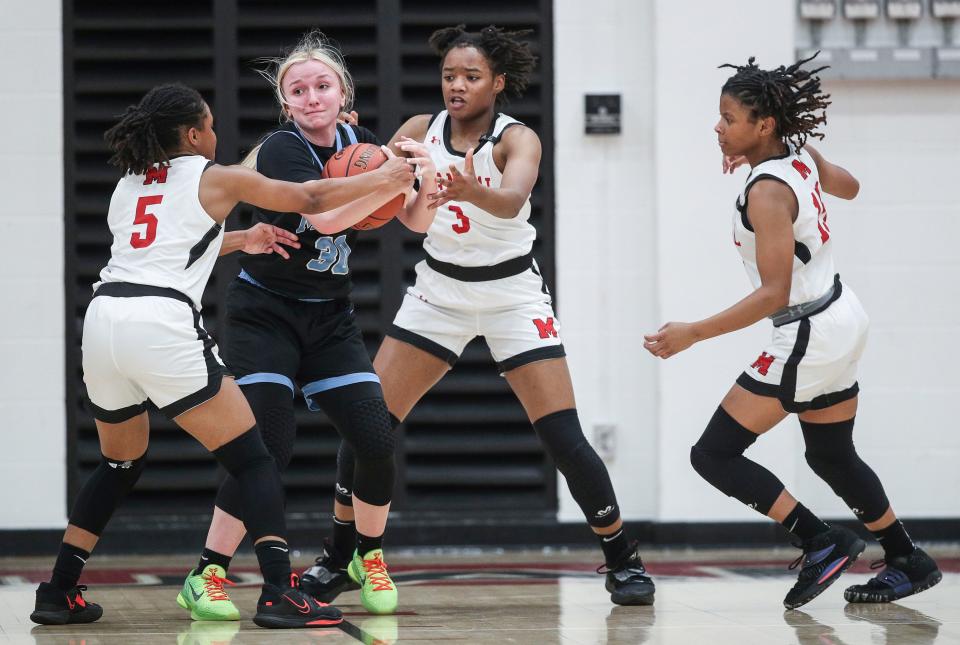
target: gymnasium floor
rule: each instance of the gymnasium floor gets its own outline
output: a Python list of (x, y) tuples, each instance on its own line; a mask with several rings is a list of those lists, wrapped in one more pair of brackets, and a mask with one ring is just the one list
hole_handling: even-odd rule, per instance
[[(277, 643), (332, 645), (410, 643), (507, 643), (759, 645), (785, 644), (826, 645), (960, 644), (960, 546), (927, 549), (939, 561), (945, 577), (937, 587), (900, 603), (878, 606), (846, 605), (842, 597), (843, 586), (869, 578), (868, 563), (880, 553), (872, 548), (832, 588), (800, 610), (785, 612), (780, 601), (795, 578), (785, 567), (795, 556), (795, 550), (649, 551), (643, 554), (658, 587), (655, 607), (617, 607), (609, 603), (602, 577), (593, 573), (596, 554), (588, 551), (482, 552), (476, 551), (388, 552), (389, 561), (401, 594), (401, 613), (391, 617), (373, 617), (362, 611), (357, 591), (342, 595), (338, 603), (347, 616), (341, 627), (318, 630), (272, 631), (256, 628), (249, 620), (258, 592), (254, 560), (240, 557), (230, 573), (239, 584), (229, 589), (245, 618), (238, 623), (195, 623), (174, 602), (189, 556), (93, 558), (82, 581), (91, 586), (86, 596), (106, 607), (102, 620), (87, 626), (37, 627), (29, 621), (35, 583), (48, 575), (49, 558), (0, 559), (0, 642), (52, 645), (145, 644), (208, 645)], [(297, 558), (297, 565), (309, 564), (309, 553)]]

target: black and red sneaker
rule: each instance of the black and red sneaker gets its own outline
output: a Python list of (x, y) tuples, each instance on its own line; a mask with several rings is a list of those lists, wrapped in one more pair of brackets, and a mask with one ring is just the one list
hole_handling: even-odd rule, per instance
[(261, 595), (257, 605), (257, 612), (253, 619), (254, 623), (260, 627), (277, 629), (290, 628), (311, 628), (335, 626), (341, 623), (343, 619), (341, 611), (335, 607), (318, 601), (300, 589), (299, 580), (297, 574), (291, 574), (290, 587), (283, 588), (267, 583), (263, 585)]
[(805, 604), (817, 596), (836, 581), (842, 573), (850, 567), (864, 550), (866, 545), (854, 532), (842, 527), (833, 527), (826, 531), (804, 542), (801, 546), (803, 552), (789, 567), (793, 569), (802, 564), (797, 582), (787, 594), (783, 602), (786, 609), (794, 609)]
[(81, 593), (88, 588), (84, 585), (79, 585), (65, 591), (48, 582), (41, 582), (36, 591), (36, 597), (35, 610), (31, 613), (30, 618), (33, 622), (44, 625), (57, 625), (91, 623), (99, 619), (103, 612), (101, 605), (85, 601)]

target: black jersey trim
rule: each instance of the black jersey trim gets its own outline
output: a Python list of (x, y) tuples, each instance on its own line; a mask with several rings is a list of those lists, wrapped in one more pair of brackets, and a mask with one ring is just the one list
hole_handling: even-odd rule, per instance
[(812, 255), (809, 249), (806, 245), (799, 241), (795, 241), (794, 255), (804, 264), (809, 263), (812, 258)]
[(753, 186), (759, 181), (766, 179), (771, 179), (779, 182), (785, 185), (792, 190), (792, 188), (787, 181), (775, 175), (768, 173), (762, 173), (748, 182), (743, 192), (744, 200), (742, 207), (737, 199), (737, 209), (740, 213), (742, 225), (750, 232), (755, 232), (749, 221), (747, 214), (749, 193)]
[(116, 424), (125, 422), (141, 414), (147, 410), (147, 401), (115, 410), (108, 410), (100, 407), (93, 403), (89, 397), (85, 398), (93, 417), (97, 420), (106, 423)]
[(159, 408), (161, 412), (171, 420), (183, 413), (204, 403), (216, 396), (220, 390), (223, 378), (226, 372), (224, 366), (219, 363), (213, 353), (213, 349), (216, 344), (214, 340), (200, 324), (200, 311), (193, 309), (193, 321), (197, 336), (203, 345), (203, 353), (208, 377), (206, 385), (201, 389), (166, 406)]
[(565, 350), (562, 344), (541, 347), (526, 351), (497, 363), (497, 369), (501, 375), (518, 368), (539, 361), (561, 358), (566, 356)]
[(212, 227), (206, 232), (199, 242), (190, 249), (187, 263), (183, 270), (188, 269), (205, 254), (210, 245), (217, 237), (222, 229), (222, 225), (218, 223), (214, 223)]
[(437, 260), (427, 253), (425, 259), (428, 266), (435, 271), (447, 277), (464, 282), (482, 282), (502, 279), (518, 275), (533, 267), (533, 257), (532, 252), (522, 256), (513, 258), (497, 264), (488, 266), (466, 267)]
[[(464, 158), (466, 157), (466, 152), (460, 152), (454, 149), (451, 142), (452, 130), (449, 112), (447, 112), (443, 125), (443, 139), (445, 148), (449, 154)], [(478, 145), (474, 149), (475, 154), (486, 142), (492, 140), (496, 129), (496, 124), (503, 113), (496, 113), (486, 133), (480, 137)]]
[(800, 413), (810, 410), (818, 410), (827, 408), (851, 399), (857, 396), (859, 392), (859, 386), (858, 381), (846, 389), (817, 396), (810, 401), (800, 402), (792, 400), (785, 400), (781, 395), (781, 388), (773, 384), (761, 382), (756, 380), (745, 371), (737, 378), (736, 383), (745, 389), (756, 395), (779, 399), (785, 411), (791, 413)]
[(384, 335), (413, 346), (446, 362), (452, 367), (454, 366), (459, 357), (458, 355), (438, 343), (418, 334), (398, 326), (392, 323)]
[(93, 297), (103, 296), (114, 297), (137, 297), (150, 296), (172, 298), (195, 308), (194, 304), (190, 298), (181, 292), (172, 288), (124, 282), (107, 282), (101, 284), (96, 290)]
[(429, 132), (429, 129), (433, 124), (434, 123), (441, 113), (437, 111), (437, 113), (432, 114), (429, 120), (427, 129)]

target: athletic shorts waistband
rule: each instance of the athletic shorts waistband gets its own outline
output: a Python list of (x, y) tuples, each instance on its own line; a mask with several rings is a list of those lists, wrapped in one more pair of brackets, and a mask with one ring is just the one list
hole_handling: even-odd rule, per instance
[(497, 264), (488, 266), (466, 267), (437, 260), (427, 253), (425, 258), (428, 266), (436, 272), (456, 280), (467, 282), (481, 282), (502, 279), (518, 275), (533, 267), (533, 256), (532, 252), (521, 257), (513, 258)]
[(104, 282), (96, 290), (93, 297), (101, 296), (118, 297), (137, 297), (150, 296), (171, 298), (185, 303), (194, 308), (194, 304), (190, 298), (181, 292), (173, 288), (124, 282)]
[(835, 274), (833, 283), (826, 293), (812, 301), (784, 307), (777, 311), (769, 317), (773, 323), (773, 327), (779, 327), (823, 312), (842, 295), (842, 285), (839, 274)]

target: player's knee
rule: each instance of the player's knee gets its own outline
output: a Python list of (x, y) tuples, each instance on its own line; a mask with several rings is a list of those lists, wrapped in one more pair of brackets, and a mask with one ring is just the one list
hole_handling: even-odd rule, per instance
[(296, 433), (296, 423), (290, 391), (286, 386), (273, 383), (254, 383), (240, 386), (255, 415), (265, 445), (268, 451), (275, 458), (279, 471), (284, 471), (292, 459)]
[(353, 401), (348, 407), (349, 425), (343, 430), (345, 437), (352, 446), (357, 461), (380, 461), (388, 459), (392, 460), (395, 451), (396, 439), (391, 417), (383, 398)]
[(542, 444), (561, 472), (569, 468), (577, 461), (575, 457), (581, 448), (589, 445), (583, 434), (576, 409), (568, 409), (552, 413), (538, 419), (533, 424), (536, 433)]
[(691, 448), (690, 461), (693, 468), (703, 478), (716, 486), (723, 480), (725, 471), (729, 466), (731, 461), (742, 455), (756, 440), (758, 436), (743, 426), (727, 413), (722, 407), (718, 407), (697, 443)]
[(820, 477), (829, 482), (841, 479), (855, 463), (860, 461), (855, 449), (852, 438), (854, 419), (842, 422), (825, 424), (813, 423), (801, 420), (800, 422), (805, 444), (805, 459), (809, 467)]
[(81, 490), (70, 517), (70, 523), (96, 535), (100, 535), (116, 508), (134, 487), (143, 472), (146, 462), (145, 454), (134, 460), (117, 460), (101, 455), (101, 461)]
[(267, 466), (273, 466), (275, 461), (268, 451), (257, 426), (253, 426), (251, 429), (213, 451), (214, 456), (227, 472), (238, 479), (247, 471)]

